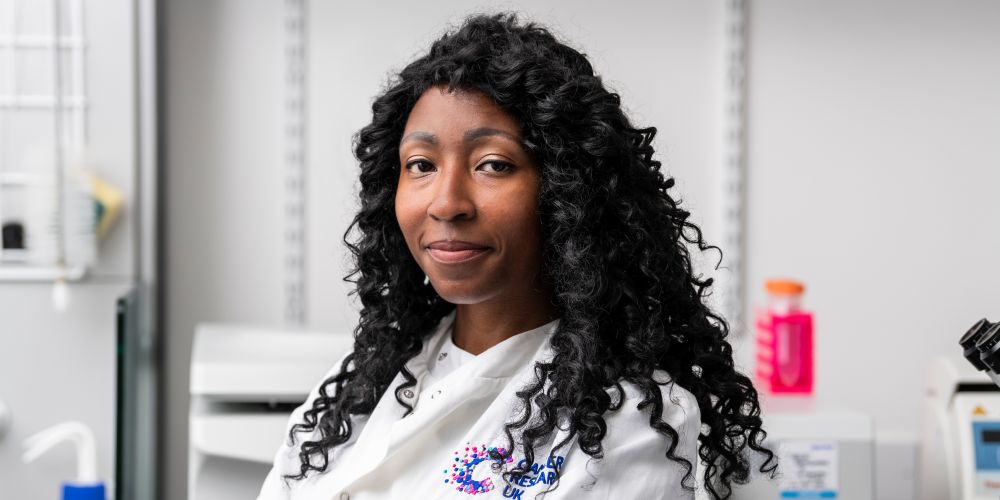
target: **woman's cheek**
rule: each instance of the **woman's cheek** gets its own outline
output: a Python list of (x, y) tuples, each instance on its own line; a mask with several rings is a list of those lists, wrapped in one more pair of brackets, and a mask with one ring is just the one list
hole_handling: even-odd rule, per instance
[(411, 251), (418, 242), (414, 240), (419, 224), (420, 218), (411, 201), (397, 197), (395, 206), (397, 222), (404, 237)]

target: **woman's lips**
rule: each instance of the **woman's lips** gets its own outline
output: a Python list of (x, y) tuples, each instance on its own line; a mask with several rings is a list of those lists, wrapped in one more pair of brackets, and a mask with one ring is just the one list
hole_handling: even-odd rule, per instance
[(488, 252), (489, 248), (462, 250), (452, 251), (430, 248), (427, 249), (432, 258), (439, 262), (449, 264), (463, 262), (473, 259)]
[(488, 252), (491, 248), (476, 244), (462, 241), (435, 241), (427, 246), (427, 250), (433, 259), (441, 263), (450, 264), (465, 262), (473, 259)]

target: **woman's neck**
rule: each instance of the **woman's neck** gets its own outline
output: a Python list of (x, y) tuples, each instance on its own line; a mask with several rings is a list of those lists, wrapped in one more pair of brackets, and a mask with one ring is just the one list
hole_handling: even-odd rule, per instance
[(474, 304), (457, 304), (456, 315), (453, 326), (453, 341), (457, 347), (472, 354), (477, 355), (513, 336), (533, 329), (559, 318), (558, 309), (552, 304), (551, 293), (540, 292), (536, 294), (523, 294), (516, 300), (505, 300), (497, 299)]

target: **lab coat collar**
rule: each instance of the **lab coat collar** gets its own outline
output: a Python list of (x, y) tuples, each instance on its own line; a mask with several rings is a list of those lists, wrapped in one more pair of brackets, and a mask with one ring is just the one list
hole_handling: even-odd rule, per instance
[[(540, 349), (547, 349), (552, 334), (557, 328), (560, 320), (556, 319), (548, 323), (513, 336), (486, 350), (471, 361), (468, 376), (483, 378), (509, 378), (523, 368), (525, 359), (541, 360), (538, 356)], [(428, 370), (430, 353), (437, 351), (450, 335), (450, 328), (454, 323), (457, 311), (453, 310), (441, 319), (434, 332), (425, 343), (421, 353), (407, 363), (407, 367), (419, 380), (419, 374)]]

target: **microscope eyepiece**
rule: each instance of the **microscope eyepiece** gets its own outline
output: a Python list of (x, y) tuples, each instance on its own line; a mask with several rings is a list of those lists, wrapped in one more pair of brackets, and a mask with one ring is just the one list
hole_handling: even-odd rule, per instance
[(1000, 373), (1000, 323), (991, 324), (989, 329), (983, 334), (981, 340), (976, 346), (980, 353), (980, 359), (987, 369), (995, 373)]
[(986, 370), (987, 366), (983, 363), (978, 346), (993, 325), (985, 317), (975, 323), (962, 337), (959, 343), (963, 349), (963, 356), (979, 370)]

